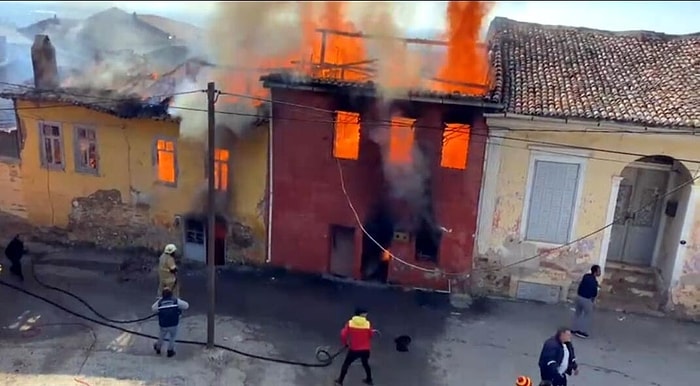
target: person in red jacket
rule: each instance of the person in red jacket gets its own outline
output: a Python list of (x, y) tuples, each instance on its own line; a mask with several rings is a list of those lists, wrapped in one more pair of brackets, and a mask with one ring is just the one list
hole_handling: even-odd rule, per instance
[(343, 343), (348, 349), (345, 359), (341, 367), (339, 378), (335, 381), (336, 385), (342, 385), (350, 365), (359, 358), (366, 374), (366, 376), (363, 382), (368, 385), (373, 385), (371, 370), (369, 363), (372, 336), (378, 331), (372, 329), (371, 324), (367, 318), (367, 310), (358, 307), (352, 317), (341, 331), (341, 339)]

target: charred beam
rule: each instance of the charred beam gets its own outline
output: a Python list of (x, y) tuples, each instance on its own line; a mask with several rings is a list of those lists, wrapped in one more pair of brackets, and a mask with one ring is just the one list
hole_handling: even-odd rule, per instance
[(410, 38), (405, 38), (393, 36), (374, 35), (359, 33), (361, 32), (349, 32), (337, 30), (327, 29), (316, 29), (316, 32), (321, 32), (325, 37), (327, 33), (328, 34), (365, 39), (384, 39), (397, 40), (402, 41), (407, 44), (417, 44), (439, 46), (447, 46), (448, 42), (443, 41), (426, 39)]

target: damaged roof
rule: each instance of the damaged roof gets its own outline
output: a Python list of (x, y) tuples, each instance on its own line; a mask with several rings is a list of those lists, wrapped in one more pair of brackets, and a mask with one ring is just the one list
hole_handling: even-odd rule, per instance
[(499, 17), (492, 22), (489, 33), (494, 85), (493, 98), (504, 103), (507, 112), (532, 116), (589, 119), (659, 127), (700, 128), (700, 34), (674, 35), (643, 31), (629, 32), (614, 32), (580, 28), (544, 25), (521, 22)]
[[(363, 82), (355, 81), (341, 80), (333, 78), (321, 78), (313, 77), (287, 72), (279, 72), (262, 76), (260, 79), (263, 83), (264, 87), (270, 88), (285, 87), (310, 89), (316, 91), (339, 92), (347, 91), (362, 94), (369, 96), (376, 96), (379, 91), (376, 84), (372, 81), (367, 81)], [(485, 96), (471, 95), (455, 92), (445, 92), (426, 90), (413, 89), (407, 91), (405, 99), (409, 100), (448, 104), (459, 104), (495, 108), (499, 108), (498, 101), (490, 95)]]
[(0, 98), (41, 102), (53, 102), (83, 107), (125, 119), (152, 119), (179, 122), (179, 118), (171, 116), (168, 112), (169, 103), (171, 98), (166, 98), (153, 103), (146, 101), (139, 94), (127, 94), (119, 93), (113, 90), (98, 90), (82, 88), (61, 88), (53, 90), (41, 90), (33, 88), (18, 90), (7, 90), (0, 93)]

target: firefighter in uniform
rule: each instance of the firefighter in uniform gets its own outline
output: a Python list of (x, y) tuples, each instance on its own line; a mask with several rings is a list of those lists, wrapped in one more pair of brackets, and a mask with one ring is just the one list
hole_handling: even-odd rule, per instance
[(175, 255), (177, 251), (177, 247), (173, 244), (169, 244), (165, 246), (164, 250), (159, 259), (158, 273), (159, 275), (159, 283), (157, 297), (161, 296), (161, 291), (165, 288), (170, 289), (176, 298), (180, 296), (180, 284), (177, 277), (178, 269), (175, 258)]

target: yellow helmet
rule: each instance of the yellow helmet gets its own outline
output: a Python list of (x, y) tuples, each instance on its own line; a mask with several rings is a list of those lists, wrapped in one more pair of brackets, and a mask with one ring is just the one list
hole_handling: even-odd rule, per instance
[(172, 254), (177, 251), (177, 247), (173, 244), (169, 244), (165, 246), (164, 251), (165, 254)]

